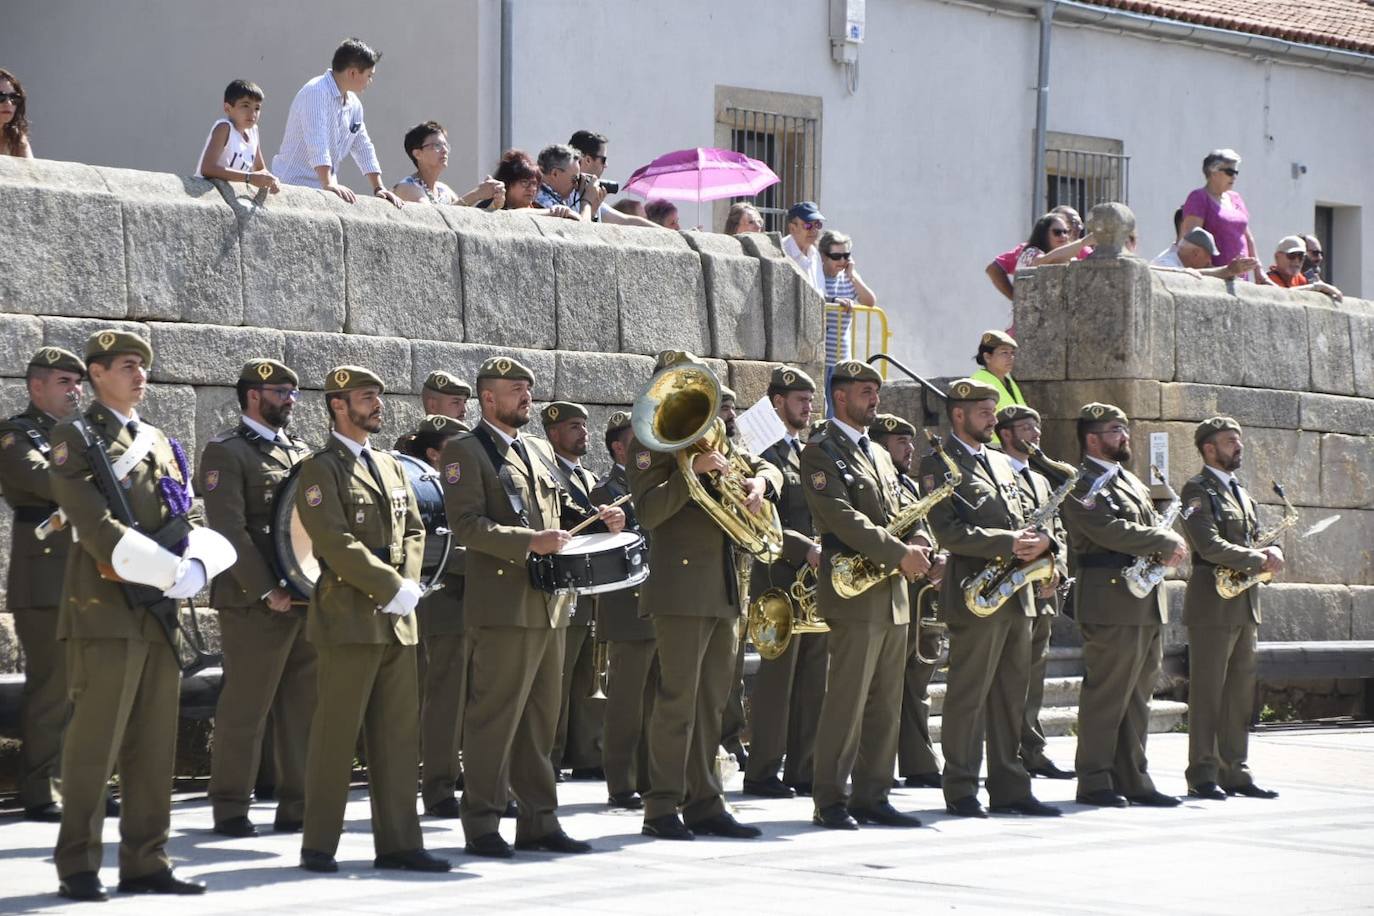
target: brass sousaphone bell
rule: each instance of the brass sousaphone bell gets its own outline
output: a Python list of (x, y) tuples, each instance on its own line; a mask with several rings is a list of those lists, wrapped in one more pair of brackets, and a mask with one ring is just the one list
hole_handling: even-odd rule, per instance
[(789, 588), (773, 587), (764, 592), (748, 606), (748, 634), (760, 656), (771, 661), (784, 653), (794, 635), (824, 633), (830, 630), (828, 624), (819, 616), (816, 598), (816, 572), (808, 563), (798, 571), (795, 580)]

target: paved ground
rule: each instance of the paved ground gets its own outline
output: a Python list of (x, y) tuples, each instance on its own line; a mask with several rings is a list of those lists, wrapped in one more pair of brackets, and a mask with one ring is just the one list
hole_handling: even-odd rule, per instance
[[(150, 914), (510, 912), (559, 909), (565, 913), (659, 914), (724, 910), (750, 915), (779, 912), (870, 913), (895, 911), (1040, 914), (1277, 914), (1374, 912), (1374, 729), (1269, 733), (1254, 738), (1251, 758), (1260, 783), (1281, 790), (1281, 799), (1186, 803), (1181, 809), (1095, 810), (1071, 804), (1074, 782), (1035, 782), (1044, 801), (1069, 803), (1061, 820), (998, 817), (982, 822), (949, 818), (934, 790), (897, 790), (892, 799), (900, 809), (919, 812), (928, 825), (922, 830), (865, 829), (853, 834), (812, 829), (809, 800), (766, 801), (731, 796), (740, 818), (764, 827), (766, 838), (752, 842), (703, 839), (687, 844), (642, 839), (636, 814), (608, 812), (597, 784), (567, 783), (561, 787), (563, 822), (570, 834), (593, 841), (600, 852), (576, 858), (524, 853), (505, 863), (465, 857), (457, 823), (424, 819), (426, 844), (455, 859), (455, 871), (443, 876), (403, 876), (373, 870), (366, 795), (354, 792), (337, 876), (313, 876), (296, 869), (299, 838), (266, 834), (257, 840), (227, 840), (210, 833), (210, 811), (202, 799), (181, 800), (175, 807), (170, 851), (181, 874), (208, 881), (212, 892), (196, 899), (115, 898), (96, 912)], [(0, 913), (83, 910), (52, 895), (57, 880), (49, 858), (56, 826), (0, 820)], [(1187, 735), (1165, 734), (1150, 738), (1152, 769), (1162, 790), (1182, 794)], [(116, 882), (116, 827), (106, 824), (106, 883)], [(1073, 738), (1051, 739), (1052, 757), (1071, 762)], [(271, 822), (270, 806), (258, 806), (253, 817), (261, 824)]]

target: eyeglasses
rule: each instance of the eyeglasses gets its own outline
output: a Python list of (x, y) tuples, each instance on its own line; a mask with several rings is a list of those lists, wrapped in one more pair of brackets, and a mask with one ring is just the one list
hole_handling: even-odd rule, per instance
[(258, 389), (265, 393), (271, 393), (281, 400), (297, 400), (300, 396), (300, 391), (295, 388), (278, 388), (263, 386)]
[(846, 261), (851, 260), (852, 256), (851, 252), (827, 252), (826, 257), (834, 261)]
[(23, 95), (18, 92), (0, 92), (0, 104), (7, 102), (11, 102), (16, 104), (23, 100)]
[(1287, 259), (1292, 260), (1301, 260), (1306, 255), (1302, 252), (1289, 252), (1284, 255)]
[(808, 230), (820, 230), (824, 225), (822, 221), (817, 220), (815, 221), (804, 221), (803, 224), (804, 228)]
[(1324, 256), (1323, 250), (1307, 250), (1307, 258), (1314, 260), (1321, 260)]
[(1050, 234), (1056, 236), (1067, 236), (1070, 234), (1070, 230), (1062, 228), (1054, 228), (1050, 230)]
[(1104, 438), (1108, 437), (1129, 436), (1129, 430), (1125, 427), (1118, 424), (1096, 432), (1095, 434)]
[(1235, 168), (1220, 168), (1216, 170), (1233, 178), (1239, 176), (1239, 170)]
[(421, 145), (421, 149), (433, 150), (446, 152), (450, 150), (450, 145), (446, 142), (439, 142), (437, 143)]

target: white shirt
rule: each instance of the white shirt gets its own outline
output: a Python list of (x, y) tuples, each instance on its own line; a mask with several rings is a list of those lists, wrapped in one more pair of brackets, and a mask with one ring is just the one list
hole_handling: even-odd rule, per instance
[(273, 430), (245, 415), (241, 415), (241, 421), (254, 432), (264, 439), (270, 442), (276, 442), (280, 441), (280, 430)]
[(518, 436), (510, 436), (490, 422), (483, 418), (482, 423), (489, 428), (493, 432), (509, 447), (517, 440)]
[(1175, 243), (1166, 249), (1150, 262), (1151, 266), (1165, 267), (1179, 269), (1184, 269), (1185, 265), (1182, 263), (1178, 253), (1178, 245)]
[(135, 409), (131, 415), (126, 416), (103, 402), (100, 402), (102, 406), (115, 416), (114, 417), (120, 421), (120, 425), (126, 427), (132, 421), (138, 421), (138, 415)]
[(825, 277), (818, 245), (812, 244), (809, 255), (803, 254), (795, 240), (788, 234), (783, 240), (782, 246), (784, 251), (798, 266), (807, 277), (815, 289), (824, 296), (825, 292)]
[(839, 429), (843, 432), (858, 446), (860, 439), (867, 436), (866, 432), (855, 428), (832, 416), (827, 422)]
[(272, 161), (272, 171), (281, 182), (319, 188), (320, 183), (314, 167), (328, 166), (337, 174), (342, 160), (351, 154), (363, 175), (381, 173), (381, 168), (364, 122), (363, 106), (354, 92), (342, 93), (330, 71), (310, 80), (300, 89), (291, 103), (281, 148)]
[(201, 172), (201, 163), (213, 137), (214, 130), (221, 124), (228, 125), (228, 135), (225, 146), (221, 150), (215, 164), (221, 168), (238, 172), (253, 172), (259, 145), (259, 133), (257, 125), (251, 126), (247, 132), (247, 137), (235, 127), (229, 119), (221, 118), (213, 124), (196, 165), (195, 177), (204, 177)]
[(1019, 475), (1021, 471), (1028, 467), (1028, 462), (1022, 461), (1016, 458), (1004, 450), (1004, 454), (1012, 466), (1015, 472)]
[(1232, 483), (1235, 479), (1233, 474), (1210, 465), (1205, 465), (1206, 468), (1214, 474), (1229, 491)]
[(1121, 465), (1116, 462), (1109, 462), (1089, 455), (1088, 458), (1106, 470), (1110, 474), (1117, 474), (1121, 469)]
[(984, 457), (986, 453), (986, 448), (981, 442), (976, 448), (965, 441), (957, 435), (950, 436), (968, 451), (972, 455), (976, 457)]
[(342, 434), (335, 430), (331, 434), (345, 445), (354, 456), (356, 458), (360, 458), (363, 452), (371, 450), (370, 441), (365, 441), (360, 443)]

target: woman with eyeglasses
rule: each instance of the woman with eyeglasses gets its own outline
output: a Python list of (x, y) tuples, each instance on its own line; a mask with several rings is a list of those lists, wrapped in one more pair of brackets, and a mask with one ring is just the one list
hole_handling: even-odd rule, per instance
[(1016, 270), (1066, 263), (1080, 256), (1093, 241), (1090, 233), (1078, 238), (1072, 224), (1063, 211), (1057, 209), (1045, 214), (1037, 220), (1025, 245), (1017, 259)]
[(426, 121), (407, 131), (403, 141), (406, 154), (416, 167), (416, 171), (393, 186), (393, 193), (406, 202), (442, 205), (475, 206), (484, 201), (498, 210), (505, 204), (505, 185), (491, 175), (464, 195), (459, 195), (445, 183), (439, 180), (439, 176), (447, 166), (450, 148), (444, 127), (434, 121)]
[(33, 153), (29, 142), (26, 112), (26, 98), (22, 86), (17, 78), (7, 70), (0, 69), (0, 154), (23, 158), (33, 158)]
[(503, 154), (494, 174), (494, 178), (503, 183), (505, 190), (504, 205), (496, 205), (489, 201), (478, 202), (477, 206), (482, 209), (526, 210), (531, 215), (544, 215), (575, 220), (580, 220), (579, 215), (566, 206), (555, 206), (547, 209), (535, 207), (535, 201), (541, 184), (541, 173), (535, 160), (527, 153), (518, 149), (510, 149)]
[[(1184, 218), (1180, 230), (1180, 237), (1199, 226), (1212, 234), (1218, 251), (1212, 258), (1212, 266), (1225, 266), (1238, 257), (1257, 257), (1256, 243), (1249, 227), (1249, 214), (1241, 195), (1233, 189), (1239, 173), (1240, 155), (1232, 149), (1218, 149), (1206, 154), (1201, 167), (1207, 184), (1190, 192), (1183, 205)], [(1260, 268), (1253, 272), (1254, 282), (1264, 285), (1273, 285)]]

